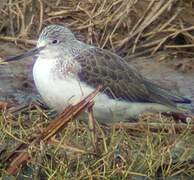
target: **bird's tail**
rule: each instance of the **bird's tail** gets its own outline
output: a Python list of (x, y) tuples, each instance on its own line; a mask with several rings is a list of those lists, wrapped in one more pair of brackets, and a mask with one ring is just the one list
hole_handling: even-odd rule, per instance
[[(153, 92), (155, 95), (156, 96), (160, 97), (162, 99), (168, 103), (166, 104), (172, 105), (183, 104), (187, 106), (187, 105), (191, 105), (192, 103), (192, 101), (190, 99), (183, 97), (177, 93), (173, 92), (170, 90), (168, 90), (159, 86), (158, 85), (148, 81), (146, 81), (147, 89), (148, 87), (149, 91)], [(162, 104), (164, 104), (163, 102)]]

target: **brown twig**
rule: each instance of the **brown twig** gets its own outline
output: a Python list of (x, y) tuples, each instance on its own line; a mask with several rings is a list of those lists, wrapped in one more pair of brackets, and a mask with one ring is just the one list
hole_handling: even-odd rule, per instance
[(99, 92), (101, 88), (102, 87), (98, 87), (98, 88), (84, 99), (75, 105), (73, 106), (69, 106), (65, 109), (63, 113), (58, 116), (57, 118), (50, 122), (50, 123), (47, 128), (45, 128), (41, 134), (35, 137), (31, 137), (28, 141), (28, 143), (23, 143), (19, 144), (15, 150), (8, 156), (8, 158), (3, 162), (8, 164), (8, 166), (5, 170), (10, 174), (15, 174), (18, 170), (18, 169), (26, 164), (31, 158), (27, 150), (31, 148), (36, 144), (40, 144), (41, 141), (45, 142), (43, 143), (48, 143), (48, 140), (63, 129), (67, 124), (70, 121), (77, 116), (90, 104), (93, 99)]
[(10, 103), (6, 101), (0, 101), (0, 109), (5, 109), (11, 107), (11, 103)]
[(180, 133), (186, 130), (186, 129), (190, 130), (191, 133), (194, 133), (194, 125), (185, 124), (181, 123), (180, 124), (176, 123), (177, 124), (173, 123), (145, 123), (139, 122), (141, 123), (115, 123), (114, 125), (116, 129), (126, 129), (131, 130), (144, 131), (159, 132), (163, 131), (164, 132), (171, 132), (173, 128), (175, 133)]
[(93, 103), (89, 105), (88, 108), (88, 121), (89, 129), (91, 133), (91, 140), (94, 150), (94, 152), (97, 152), (95, 153), (99, 152), (98, 149), (97, 139), (97, 135), (96, 131), (95, 122), (93, 114)]
[(84, 154), (94, 154), (94, 153), (86, 151), (86, 150), (79, 147), (74, 146), (76, 145), (65, 144), (67, 143), (62, 143), (56, 139), (51, 138), (48, 142), (48, 144), (50, 144), (56, 146), (60, 148), (74, 152)]
[(21, 39), (13, 37), (5, 36), (0, 36), (0, 40), (11, 42), (15, 42), (14, 43), (16, 42), (23, 43), (31, 45), (36, 45), (36, 41), (35, 40)]

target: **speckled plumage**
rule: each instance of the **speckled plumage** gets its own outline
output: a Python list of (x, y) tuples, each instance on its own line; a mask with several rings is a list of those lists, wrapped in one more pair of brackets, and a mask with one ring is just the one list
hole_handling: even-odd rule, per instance
[(176, 106), (171, 99), (162, 95), (157, 92), (152, 92), (151, 89), (152, 88), (151, 83), (149, 85), (144, 79), (135, 69), (128, 64), (121, 58), (115, 54), (112, 53), (106, 50), (103, 50), (99, 48), (90, 48), (85, 50), (78, 55), (73, 58), (80, 63), (82, 68), (82, 71), (78, 73), (80, 80), (85, 82), (89, 84), (94, 87), (96, 87), (100, 84), (105, 87), (104, 93), (113, 98), (125, 101), (134, 102), (139, 102), (146, 103), (144, 102), (158, 103), (170, 106)]
[[(49, 104), (55, 108), (62, 110), (66, 104), (62, 102), (68, 100), (69, 103), (73, 103), (73, 99), (79, 100), (87, 95), (99, 85), (103, 86), (104, 90), (98, 100), (95, 101), (96, 111), (100, 109), (100, 113), (105, 114), (100, 106), (103, 104), (103, 99), (107, 101), (105, 103), (109, 103), (107, 111), (115, 111), (115, 107), (112, 106), (116, 104), (119, 106), (119, 114), (122, 114), (121, 107), (125, 108), (124, 117), (125, 119), (131, 117), (130, 113), (137, 116), (141, 112), (149, 110), (154, 111), (166, 111), (170, 109), (175, 110), (176, 108), (176, 103), (190, 103), (190, 100), (189, 100), (162, 88), (157, 85), (152, 83), (143, 77), (132, 67), (128, 64), (120, 57), (109, 51), (92, 46), (86, 44), (77, 40), (73, 34), (69, 29), (62, 26), (54, 25), (46, 27), (42, 32), (37, 43), (37, 47), (46, 46), (40, 53), (34, 67), (34, 79), (37, 87), (40, 93), (46, 101)], [(127, 107), (132, 108), (128, 111)], [(122, 115), (117, 117), (122, 118)]]

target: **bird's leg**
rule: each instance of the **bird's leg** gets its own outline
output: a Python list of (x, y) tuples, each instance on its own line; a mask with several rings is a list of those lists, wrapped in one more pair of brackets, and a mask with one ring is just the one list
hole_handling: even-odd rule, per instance
[(89, 129), (91, 133), (91, 139), (92, 145), (94, 149), (95, 154), (96, 153), (98, 152), (97, 137), (96, 129), (95, 124), (95, 120), (93, 114), (93, 107), (94, 103), (92, 101), (88, 106), (88, 121)]
[(79, 85), (81, 94), (81, 97), (80, 102), (84, 97), (84, 93), (82, 88), (81, 85), (80, 81), (78, 80)]

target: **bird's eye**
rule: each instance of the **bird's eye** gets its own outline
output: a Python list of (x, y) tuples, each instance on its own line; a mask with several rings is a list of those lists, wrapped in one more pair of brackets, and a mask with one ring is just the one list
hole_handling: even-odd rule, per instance
[(56, 39), (52, 41), (52, 44), (58, 44), (59, 42), (60, 41)]

